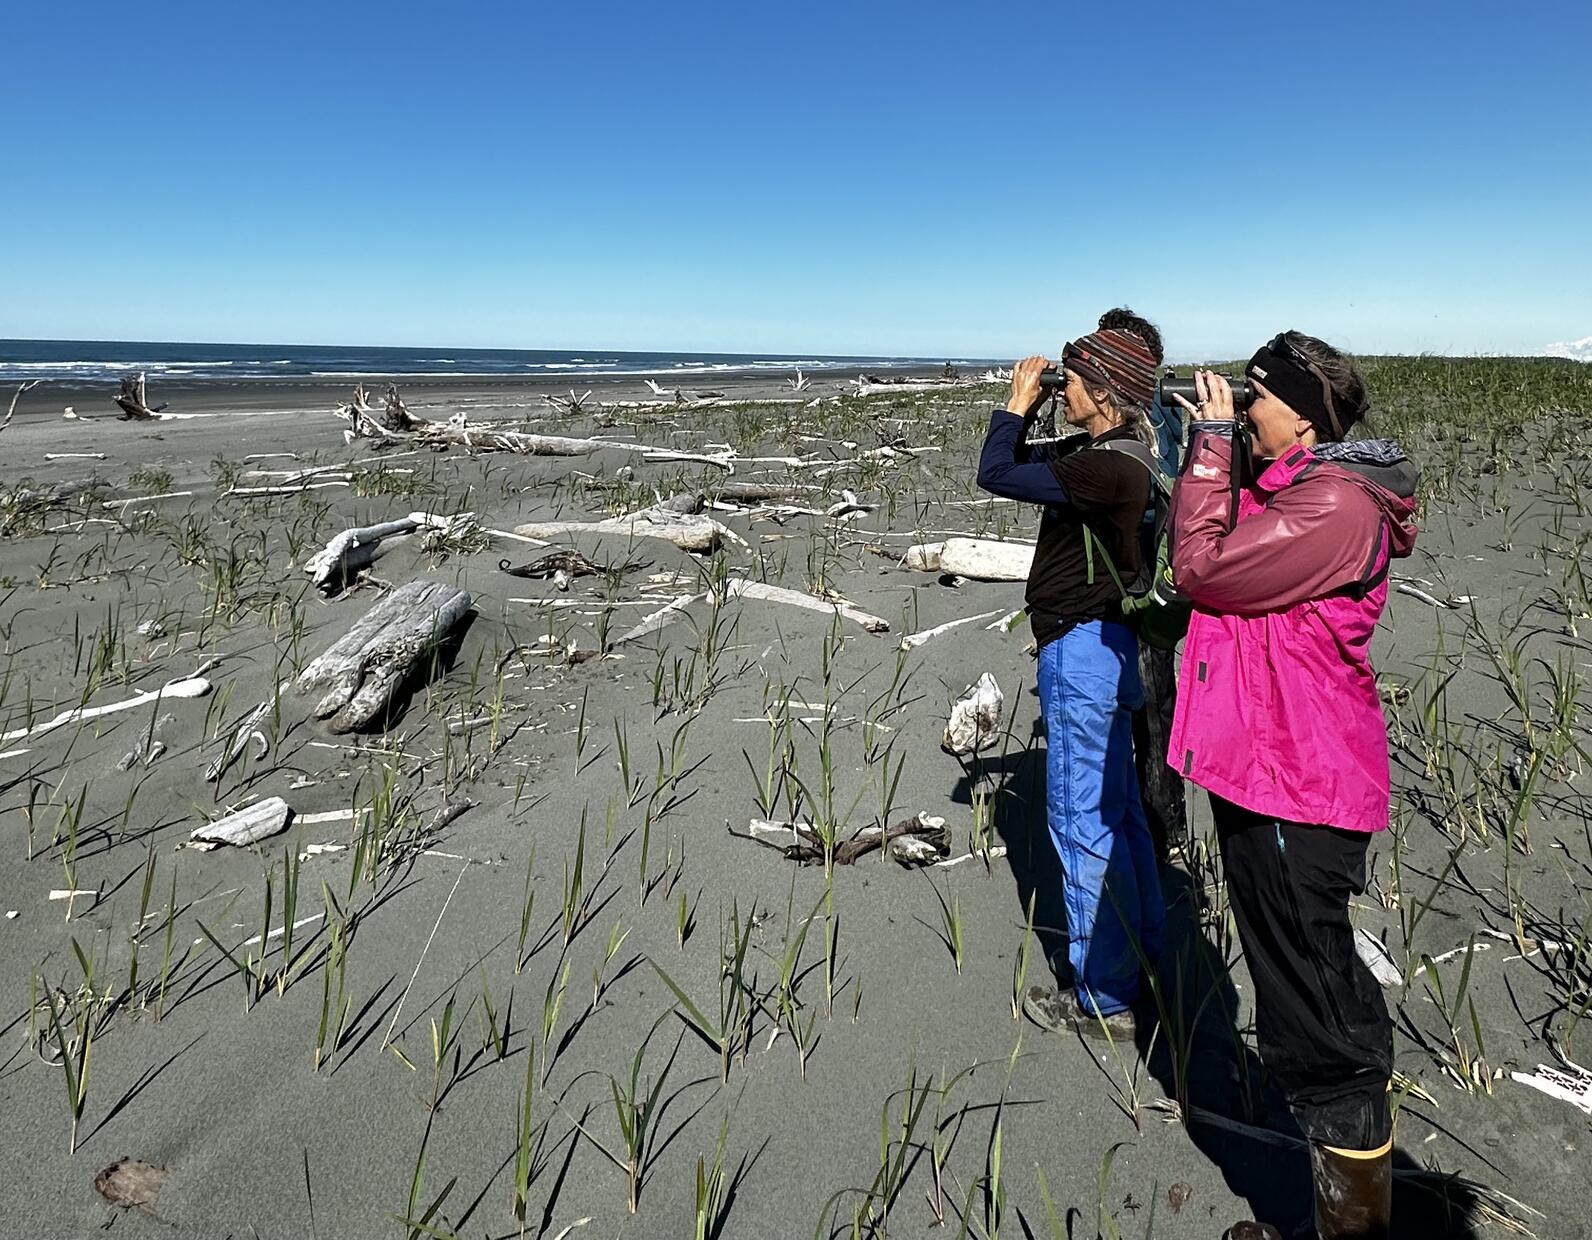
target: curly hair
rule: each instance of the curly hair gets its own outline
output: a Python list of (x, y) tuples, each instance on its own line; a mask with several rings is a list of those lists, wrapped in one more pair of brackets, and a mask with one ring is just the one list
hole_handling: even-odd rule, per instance
[(1127, 307), (1123, 306), (1109, 310), (1099, 318), (1098, 330), (1113, 329), (1127, 331), (1139, 337), (1149, 349), (1157, 365), (1164, 361), (1164, 349), (1161, 335), (1156, 326)]

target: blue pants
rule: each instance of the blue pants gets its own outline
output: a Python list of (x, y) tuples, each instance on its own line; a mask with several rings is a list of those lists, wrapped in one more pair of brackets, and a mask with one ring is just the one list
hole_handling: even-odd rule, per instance
[(1138, 998), (1140, 954), (1153, 966), (1162, 948), (1164, 907), (1154, 849), (1139, 795), (1132, 748), (1131, 712), (1143, 703), (1135, 635), (1121, 623), (1095, 621), (1078, 626), (1040, 649), (1038, 661), (1038, 686), (1047, 735), (1048, 826), (1061, 862), (1073, 984), (1084, 1008), (1107, 1015), (1127, 1008)]

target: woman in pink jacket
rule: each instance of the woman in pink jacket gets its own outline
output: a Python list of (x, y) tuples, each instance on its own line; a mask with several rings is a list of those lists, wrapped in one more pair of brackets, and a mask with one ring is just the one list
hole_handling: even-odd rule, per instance
[[(1316, 1229), (1322, 1240), (1386, 1238), (1391, 1202), (1391, 1024), (1378, 987), (1356, 955), (1347, 902), (1365, 888), (1367, 845), (1389, 822), (1389, 767), (1385, 723), (1368, 655), (1373, 632), (1386, 600), (1389, 561), (1412, 551), (1415, 468), (1390, 441), (1344, 439), (1370, 405), (1364, 382), (1352, 360), (1314, 337), (1286, 331), (1257, 350), (1244, 371), (1255, 395), (1243, 419), (1239, 458), (1255, 461), (1234, 483), (1234, 400), (1224, 377), (1199, 371), (1189, 447), (1172, 506), (1174, 580), (1195, 607), (1184, 647), (1168, 762), (1209, 793), (1232, 911), (1253, 983), (1259, 1053), (1311, 1144)], [(1232, 1236), (1275, 1236), (1271, 1229), (1243, 1223)]]

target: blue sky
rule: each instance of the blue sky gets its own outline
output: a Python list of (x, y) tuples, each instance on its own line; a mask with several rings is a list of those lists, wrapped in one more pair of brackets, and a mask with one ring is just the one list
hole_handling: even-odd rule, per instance
[(1162, 324), (1172, 357), (1231, 356), (1290, 326), (1358, 351), (1520, 352), (1592, 334), (1592, 5), (1570, 4), (1057, 5), (492, 3), (54, 4), (8, 5), (0, 227), (0, 336), (128, 339), (1008, 356), (1055, 347), (1124, 300)]

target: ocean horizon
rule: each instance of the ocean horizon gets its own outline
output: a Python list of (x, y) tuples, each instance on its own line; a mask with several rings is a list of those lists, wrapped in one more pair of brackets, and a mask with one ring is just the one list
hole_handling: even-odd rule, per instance
[(913, 368), (944, 365), (967, 366), (985, 364), (975, 359), (850, 355), (589, 350), (412, 348), (408, 347), (0, 339), (0, 382), (39, 380), (85, 382), (112, 380), (140, 370), (150, 379), (377, 379), (387, 377), (445, 378), (675, 376), (770, 370), (834, 371), (838, 370)]

